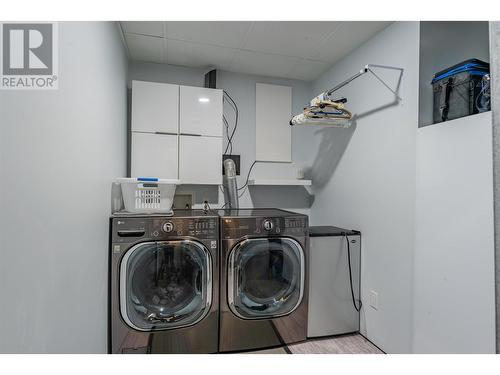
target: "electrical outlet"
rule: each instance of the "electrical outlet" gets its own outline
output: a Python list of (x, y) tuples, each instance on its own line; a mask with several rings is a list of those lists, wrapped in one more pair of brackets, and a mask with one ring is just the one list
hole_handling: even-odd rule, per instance
[(378, 310), (378, 294), (376, 291), (372, 290), (370, 290), (370, 296), (369, 303), (372, 308), (376, 310)]

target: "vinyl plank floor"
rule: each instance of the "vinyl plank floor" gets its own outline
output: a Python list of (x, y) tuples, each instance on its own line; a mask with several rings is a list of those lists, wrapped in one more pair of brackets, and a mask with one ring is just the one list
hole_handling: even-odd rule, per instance
[(285, 350), (284, 348), (280, 347), (276, 348), (274, 348), (268, 349), (241, 353), (244, 354), (288, 354)]
[(295, 344), (288, 345), (289, 350), (294, 354), (383, 354), (383, 352), (360, 334), (350, 334), (334, 337), (314, 339), (310, 339), (304, 342)]

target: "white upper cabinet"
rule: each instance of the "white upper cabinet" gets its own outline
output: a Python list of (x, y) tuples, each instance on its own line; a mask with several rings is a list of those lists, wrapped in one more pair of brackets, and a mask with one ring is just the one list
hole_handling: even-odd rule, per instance
[(223, 94), (222, 90), (194, 87), (180, 86), (180, 99), (179, 132), (182, 134), (191, 134), (209, 136), (222, 137), (223, 133), (223, 119), (222, 106)]
[(185, 184), (222, 184), (222, 160), (223, 110), (222, 106), (223, 94), (222, 90), (182, 86), (160, 83), (132, 81), (131, 156), (131, 177), (151, 177), (179, 179)]
[(198, 136), (190, 136), (180, 135), (179, 140), (179, 178), (182, 184), (222, 184), (222, 137)]
[(131, 173), (131, 177), (154, 177), (166, 179), (178, 179), (178, 135), (171, 135), (132, 132), (132, 136)]
[(158, 83), (139, 81), (132, 81), (132, 119), (131, 123), (132, 131), (139, 132), (164, 133), (178, 134), (179, 106), (179, 86), (170, 84)]
[(281, 162), (291, 162), (291, 127), (289, 123), (292, 113), (292, 87), (257, 83), (256, 86), (256, 159), (260, 161)]

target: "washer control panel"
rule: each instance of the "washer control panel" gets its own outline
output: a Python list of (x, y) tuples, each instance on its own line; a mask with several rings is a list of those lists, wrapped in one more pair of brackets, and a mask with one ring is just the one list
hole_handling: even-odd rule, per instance
[(218, 217), (190, 217), (182, 218), (157, 216), (159, 217), (134, 217), (112, 218), (112, 241), (119, 243), (131, 243), (143, 240), (162, 240), (181, 237), (193, 237), (199, 239), (212, 239), (217, 240), (219, 236), (219, 221)]

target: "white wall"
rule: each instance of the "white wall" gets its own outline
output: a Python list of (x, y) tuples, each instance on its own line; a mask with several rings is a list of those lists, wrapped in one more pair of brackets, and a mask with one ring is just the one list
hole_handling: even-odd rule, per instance
[[(239, 108), (239, 125), (233, 141), (233, 154), (241, 154), (241, 174), (238, 179), (238, 186), (242, 186), (245, 182), (249, 168), (255, 159), (255, 83), (267, 83), (288, 86), (292, 86), (292, 110), (296, 113), (301, 111), (311, 98), (311, 88), (310, 83), (304, 81), (240, 74), (222, 71), (217, 71), (217, 87), (226, 90), (233, 97)], [(291, 209), (309, 214), (310, 198), (308, 191), (303, 187), (268, 187), (256, 186), (247, 190), (240, 200), (240, 207), (275, 207)], [(129, 80), (140, 80), (197, 86), (204, 86), (204, 74), (210, 69), (197, 69), (161, 64), (139, 62), (131, 61), (129, 69)], [(292, 133), (292, 163), (258, 163), (254, 166), (251, 177), (256, 178), (296, 178), (296, 169), (303, 166), (303, 161), (310, 153), (304, 145), (305, 137), (310, 137), (310, 132), (301, 128), (293, 128)], [(223, 205), (223, 196), (217, 187), (206, 187), (182, 186), (176, 191), (194, 193), (198, 208), (206, 198), (214, 208)], [(233, 116), (229, 106), (225, 107), (225, 112), (232, 126)], [(228, 141), (224, 138), (224, 149)]]
[(126, 59), (116, 24), (108, 22), (65, 22), (59, 24), (59, 91), (0, 91), (0, 192), (0, 245), (2, 257), (0, 264), (0, 352), (23, 353), (104, 353), (107, 349), (107, 283), (110, 188), (112, 178), (126, 174)]
[[(391, 25), (334, 66), (313, 83), (313, 89), (316, 94), (328, 89), (352, 75), (368, 63), (396, 66), (405, 68), (400, 93), (403, 99), (402, 103), (394, 103), (392, 94), (370, 75), (365, 75), (339, 91), (339, 95), (345, 95), (348, 99), (348, 108), (359, 117), (349, 129), (327, 128), (316, 128), (306, 129), (315, 137), (314, 144), (304, 144), (309, 151), (309, 167), (315, 189), (315, 198), (311, 211), (311, 219), (314, 225), (333, 225), (361, 230), (363, 236), (362, 257), (362, 299), (364, 303), (362, 318), (362, 331), (371, 340), (385, 351), (391, 353), (407, 353), (411, 351), (412, 335), (412, 282), (414, 249), (415, 203), (416, 134), (418, 119), (417, 97), (418, 91), (418, 40), (419, 26), (417, 22), (398, 22)], [(369, 304), (369, 290), (378, 291), (379, 301), (378, 310), (371, 308)], [(397, 73), (380, 71), (380, 75), (392, 85), (396, 85)]]
[(494, 243), (493, 208), (492, 143), (491, 113), (489, 112), (418, 129), (417, 146), (417, 206), (415, 267), (414, 282), (414, 353), (495, 353)]

